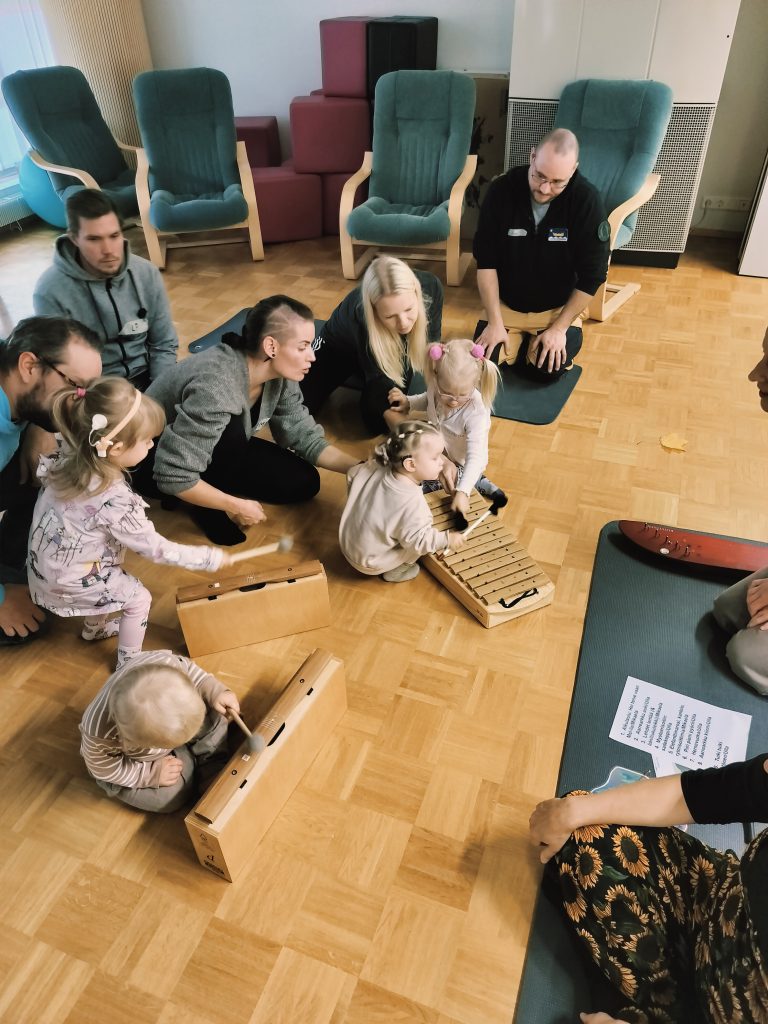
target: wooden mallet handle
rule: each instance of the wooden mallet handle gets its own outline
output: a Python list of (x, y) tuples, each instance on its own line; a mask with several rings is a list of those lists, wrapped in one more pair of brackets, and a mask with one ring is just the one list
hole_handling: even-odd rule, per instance
[(492, 514), (497, 514), (493, 506), (491, 506), (462, 532), (462, 536), (465, 538), (469, 536), (486, 518)]
[(287, 551), (291, 549), (293, 545), (293, 541), (292, 537), (283, 537), (279, 541), (240, 552), (238, 552), (230, 556), (230, 564), (234, 564), (254, 558), (273, 553)]

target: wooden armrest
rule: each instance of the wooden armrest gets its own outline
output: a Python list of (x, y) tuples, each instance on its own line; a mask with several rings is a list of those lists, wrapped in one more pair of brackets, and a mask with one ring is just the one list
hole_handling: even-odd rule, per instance
[(120, 149), (126, 152), (130, 152), (137, 153), (139, 147), (134, 146), (123, 142), (115, 136), (114, 138), (116, 143)]
[(83, 183), (85, 187), (99, 189), (99, 185), (96, 181), (90, 174), (83, 170), (63, 165), (59, 165), (45, 160), (35, 149), (30, 149), (29, 154), (31, 160), (39, 167), (47, 171), (74, 177)]
[(452, 224), (461, 218), (463, 200), (467, 188), (475, 175), (477, 164), (477, 154), (471, 154), (467, 156), (464, 168), (452, 187), (449, 198), (448, 213), (449, 219)]
[(372, 151), (366, 151), (362, 165), (354, 175), (347, 180), (343, 187), (340, 200), (339, 214), (341, 223), (346, 224), (346, 218), (351, 212), (353, 208), (355, 194), (360, 184), (370, 177), (372, 170)]
[(137, 201), (139, 207), (140, 215), (144, 224), (149, 223), (150, 202), (149, 181), (148, 183), (149, 165), (146, 150), (143, 148), (138, 148), (136, 152), (137, 166), (135, 182)]
[(660, 180), (660, 175), (656, 173), (650, 173), (638, 192), (616, 208), (609, 214), (608, 219), (611, 231), (610, 238), (610, 250), (614, 249), (618, 232), (625, 219), (648, 201), (654, 194), (658, 187)]

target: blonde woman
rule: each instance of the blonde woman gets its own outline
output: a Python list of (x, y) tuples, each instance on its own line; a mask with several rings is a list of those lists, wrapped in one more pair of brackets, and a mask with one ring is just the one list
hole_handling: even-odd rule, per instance
[(440, 281), (431, 273), (413, 270), (401, 260), (390, 256), (379, 256), (367, 268), (360, 286), (349, 293), (331, 314), (314, 342), (316, 361), (301, 384), (305, 403), (311, 414), (316, 415), (329, 395), (354, 374), (362, 378), (361, 412), (366, 427), (372, 435), (388, 431), (382, 415), (389, 408), (388, 393), (395, 386), (407, 392), (413, 369), (421, 369), (428, 344), (440, 340), (442, 317), (443, 291)]

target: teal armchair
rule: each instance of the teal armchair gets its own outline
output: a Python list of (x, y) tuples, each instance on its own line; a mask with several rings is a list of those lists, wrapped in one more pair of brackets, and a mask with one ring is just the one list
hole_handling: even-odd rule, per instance
[[(124, 218), (137, 213), (135, 174), (122, 154), (136, 149), (115, 139), (103, 118), (93, 93), (83, 73), (74, 67), (55, 66), (18, 71), (3, 78), (1, 88), (10, 112), (31, 146), (28, 156), (34, 164), (49, 175), (52, 190), (48, 196), (40, 195), (42, 206), (39, 212), (33, 198), (29, 205), (44, 218), (59, 226), (65, 223), (64, 205), (69, 196), (85, 187), (100, 189), (109, 194)], [(39, 193), (41, 179), (39, 174), (32, 190)]]
[[(141, 219), (151, 260), (161, 268), (165, 266), (167, 248), (248, 240), (253, 260), (262, 260), (264, 254), (252, 175), (244, 143), (236, 141), (231, 89), (227, 77), (218, 70), (203, 68), (143, 72), (134, 78), (133, 93), (143, 147), (139, 150), (136, 183)], [(210, 238), (207, 233), (227, 230), (227, 235)], [(202, 233), (206, 236), (184, 239), (177, 236)]]
[[(372, 151), (366, 153), (361, 168), (346, 183), (342, 192), (339, 217), (343, 277), (355, 280), (381, 247), (395, 247), (416, 258), (445, 259), (447, 284), (460, 285), (472, 255), (460, 253), (460, 226), (465, 191), (474, 176), (477, 158), (469, 154), (475, 104), (475, 86), (470, 76), (450, 71), (405, 70), (385, 74), (376, 83)], [(353, 210), (354, 197), (358, 186), (370, 176), (369, 199)], [(356, 260), (354, 245), (367, 246)]]
[[(568, 128), (576, 134), (580, 145), (579, 169), (601, 194), (609, 214), (611, 252), (627, 243), (632, 237), (640, 207), (653, 196), (659, 184), (660, 175), (652, 172), (672, 113), (672, 91), (666, 84), (650, 81), (588, 79), (574, 82), (565, 87), (560, 98), (555, 127)], [(641, 288), (637, 283), (615, 285), (605, 282), (589, 306), (589, 318), (604, 321)]]

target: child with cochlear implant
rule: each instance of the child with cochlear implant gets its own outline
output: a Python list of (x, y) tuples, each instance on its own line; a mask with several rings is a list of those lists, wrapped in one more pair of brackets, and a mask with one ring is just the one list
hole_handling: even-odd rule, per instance
[(347, 475), (348, 497), (339, 527), (339, 539), (342, 552), (353, 567), (367, 575), (381, 575), (386, 582), (401, 582), (412, 579), (420, 571), (416, 561), (420, 556), (450, 548), (458, 551), (466, 542), (458, 531), (439, 531), (432, 526), (432, 514), (422, 491), (422, 482), (436, 478), (442, 469), (444, 440), (436, 426), (424, 421), (404, 421), (394, 428), (387, 439), (376, 447), (373, 458), (350, 469)]
[(139, 653), (111, 675), (85, 712), (79, 727), (82, 735), (81, 750), (88, 772), (109, 796), (140, 810), (169, 813), (181, 807), (195, 794), (197, 782), (211, 776), (211, 768), (220, 767), (226, 755), (227, 714), (240, 711), (237, 696), (217, 679), (186, 658), (165, 650)]
[(178, 544), (159, 535), (145, 513), (147, 505), (128, 485), (128, 472), (143, 460), (166, 422), (162, 407), (123, 378), (101, 377), (86, 386), (62, 390), (53, 402), (52, 418), (61, 436), (60, 448), (51, 456), (42, 458), (38, 472), (42, 485), (34, 510), (28, 553), (28, 582), (33, 603), (61, 617), (80, 616), (84, 619), (81, 637), (92, 642), (118, 635), (117, 666), (141, 651), (151, 599), (148, 589), (122, 566), (128, 548), (155, 562), (212, 572), (229, 563), (229, 556), (219, 548)]
[(424, 374), (427, 390), (422, 394), (407, 396), (397, 387), (389, 392), (390, 409), (385, 415), (389, 423), (424, 412), (428, 420), (439, 426), (445, 440), (446, 456), (439, 481), (453, 497), (451, 507), (464, 515), (468, 511), (473, 488), (498, 505), (506, 504), (505, 494), (483, 475), (488, 462), (488, 442), (491, 424), (490, 413), (498, 386), (499, 370), (495, 363), (485, 358), (482, 347), (467, 339), (454, 339), (442, 344), (435, 343), (429, 347), (424, 367)]

